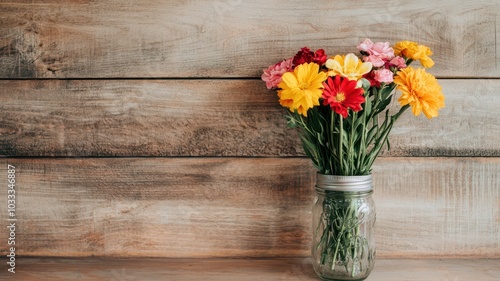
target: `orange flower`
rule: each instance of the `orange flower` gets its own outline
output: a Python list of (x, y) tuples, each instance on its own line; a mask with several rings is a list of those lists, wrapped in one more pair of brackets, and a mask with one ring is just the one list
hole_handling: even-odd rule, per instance
[(423, 45), (419, 45), (415, 42), (411, 41), (399, 41), (394, 47), (394, 52), (396, 56), (402, 55), (413, 60), (418, 60), (423, 67), (427, 68), (431, 68), (434, 64), (433, 60), (428, 56), (432, 56), (432, 52), (429, 47)]
[(412, 112), (417, 117), (422, 111), (428, 119), (438, 116), (438, 109), (444, 107), (444, 101), (445, 97), (442, 93), (442, 88), (438, 83), (436, 79), (433, 75), (428, 73), (422, 68), (415, 69), (410, 66), (399, 71), (394, 79), (394, 83), (397, 84), (397, 89), (403, 93), (398, 100), (402, 107), (403, 106), (409, 104), (412, 108)]

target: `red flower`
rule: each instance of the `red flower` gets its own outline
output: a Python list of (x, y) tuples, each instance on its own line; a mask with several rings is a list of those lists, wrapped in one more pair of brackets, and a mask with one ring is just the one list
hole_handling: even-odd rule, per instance
[(371, 72), (367, 73), (361, 77), (366, 79), (370, 82), (370, 86), (373, 87), (380, 87), (380, 82), (375, 79), (375, 76), (373, 71), (369, 71)]
[(295, 66), (305, 63), (313, 62), (312, 61), (314, 54), (308, 47), (304, 47), (294, 56), (293, 61), (293, 65)]
[(304, 63), (309, 63), (314, 62), (320, 65), (321, 66), (326, 62), (327, 58), (327, 57), (324, 50), (319, 48), (316, 52), (312, 52), (308, 47), (304, 47), (294, 56), (293, 61), (293, 65), (294, 67)]
[(324, 89), (322, 97), (323, 99), (323, 105), (330, 105), (333, 111), (341, 115), (345, 118), (348, 116), (348, 108), (356, 112), (362, 109), (361, 105), (365, 100), (363, 95), (364, 91), (362, 88), (356, 88), (357, 82), (358, 81), (346, 79), (338, 75), (334, 77), (336, 78), (328, 77), (327, 81), (323, 82)]
[(326, 62), (327, 58), (327, 57), (324, 50), (322, 49), (318, 49), (314, 54), (313, 62), (314, 62), (320, 65), (320, 66), (324, 64)]

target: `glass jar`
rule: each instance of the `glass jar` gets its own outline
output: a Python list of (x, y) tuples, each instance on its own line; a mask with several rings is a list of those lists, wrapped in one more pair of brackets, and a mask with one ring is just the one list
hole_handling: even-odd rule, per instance
[(363, 280), (367, 278), (374, 266), (375, 250), (374, 232), (375, 216), (375, 207), (372, 198), (372, 175), (360, 176), (338, 176), (317, 174), (316, 197), (312, 212), (313, 220), (312, 262), (315, 271), (322, 280)]

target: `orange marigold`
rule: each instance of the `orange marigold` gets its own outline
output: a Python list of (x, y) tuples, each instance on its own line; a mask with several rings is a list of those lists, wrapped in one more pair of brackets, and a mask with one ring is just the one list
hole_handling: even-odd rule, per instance
[(429, 47), (423, 45), (419, 45), (415, 42), (411, 41), (399, 41), (394, 47), (394, 54), (397, 56), (402, 55), (413, 60), (418, 60), (422, 66), (426, 68), (430, 68), (434, 65), (434, 61), (429, 57), (433, 54)]
[(403, 92), (398, 100), (402, 107), (403, 106), (409, 104), (412, 108), (412, 112), (417, 117), (422, 111), (428, 119), (438, 116), (438, 110), (443, 107), (445, 98), (442, 92), (442, 88), (438, 83), (436, 79), (433, 75), (428, 73), (422, 68), (415, 69), (410, 66), (399, 71), (393, 82), (397, 84), (397, 89)]

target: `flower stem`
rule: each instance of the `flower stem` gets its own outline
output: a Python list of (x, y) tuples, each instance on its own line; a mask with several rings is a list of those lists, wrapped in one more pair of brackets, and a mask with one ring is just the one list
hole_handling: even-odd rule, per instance
[(355, 167), (355, 163), (354, 159), (352, 159), (354, 151), (354, 140), (355, 128), (354, 126), (357, 120), (358, 116), (356, 112), (353, 112), (352, 116), (350, 133), (348, 143), (347, 162), (348, 160), (348, 175), (353, 175), (354, 173)]
[[(334, 131), (335, 117), (335, 113), (332, 109), (331, 113), (330, 128), (329, 136), (330, 138), (330, 145), (331, 153), (334, 154), (333, 141), (334, 135), (333, 137)], [(334, 169), (333, 162), (335, 161), (330, 160), (329, 162), (330, 166), (330, 170), (333, 175), (334, 173)], [(334, 158), (333, 156), (332, 158)]]
[(340, 115), (340, 123), (339, 142), (339, 149), (338, 151), (339, 155), (340, 169), (343, 175), (344, 174), (343, 161), (343, 132), (344, 134), (343, 125), (343, 117), (344, 116)]
[(349, 213), (349, 210), (347, 210), (345, 214), (343, 219), (342, 226), (338, 233), (336, 233), (337, 237), (337, 244), (334, 252), (331, 269), (334, 270), (340, 245), (341, 243), (343, 234), (345, 230), (345, 224), (347, 220), (346, 218), (348, 213)]
[[(354, 229), (354, 234), (353, 238), (354, 240), (353, 255), (352, 257), (355, 261), (358, 254), (357, 252), (358, 246), (358, 239), (360, 223), (356, 223), (356, 227)], [(350, 206), (352, 209), (352, 219), (356, 221), (357, 222), (358, 221), (357, 206), (356, 201), (353, 199), (351, 202)], [(354, 277), (356, 276), (356, 272), (355, 268), (357, 264), (358, 263), (354, 262), (352, 264), (351, 272), (351, 276)]]

